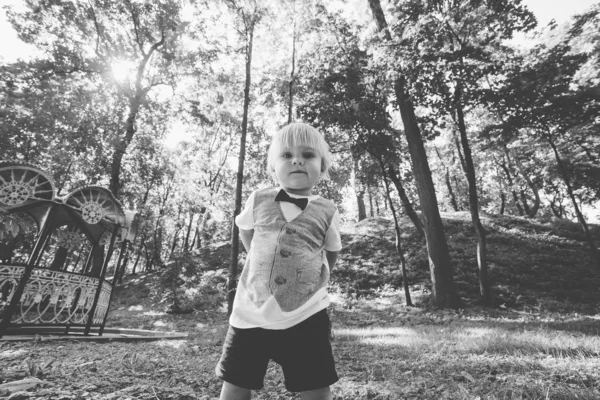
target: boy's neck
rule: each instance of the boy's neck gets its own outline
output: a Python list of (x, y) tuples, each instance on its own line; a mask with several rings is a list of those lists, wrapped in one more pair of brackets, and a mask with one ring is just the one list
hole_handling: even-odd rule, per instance
[(283, 187), (282, 187), (287, 193), (302, 196), (312, 196), (312, 188), (302, 189), (291, 189)]

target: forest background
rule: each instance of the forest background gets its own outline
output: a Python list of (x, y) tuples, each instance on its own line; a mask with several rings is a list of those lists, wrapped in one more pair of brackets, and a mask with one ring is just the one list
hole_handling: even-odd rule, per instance
[[(482, 297), (490, 302), (486, 279), (485, 234), (479, 221), (479, 211), (576, 219), (587, 233), (592, 253), (597, 252), (588, 231), (584, 210), (595, 210), (598, 186), (597, 143), (597, 7), (573, 19), (570, 26), (549, 25), (538, 37), (539, 45), (519, 52), (506, 45), (515, 32), (527, 32), (535, 27), (535, 17), (519, 3), (403, 2), (384, 11), (378, 1), (364, 2), (294, 3), (137, 2), (85, 4), (77, 2), (37, 2), (6, 12), (21, 39), (36, 46), (39, 57), (3, 65), (3, 158), (35, 163), (51, 171), (61, 194), (84, 184), (107, 185), (126, 207), (138, 211), (139, 233), (134, 241), (120, 250), (131, 253), (131, 272), (153, 270), (176, 255), (215, 240), (228, 240), (230, 221), (251, 189), (272, 184), (263, 164), (269, 133), (297, 117), (322, 129), (332, 146), (337, 167), (331, 180), (323, 182), (320, 193), (339, 202), (346, 220), (382, 214), (392, 196), (386, 178), (393, 180), (402, 208), (426, 235), (429, 248), (436, 246), (439, 256), (432, 255), (432, 277), (440, 278), (440, 305), (455, 306), (451, 277), (444, 278), (448, 256), (439, 249), (439, 224), (435, 224), (437, 208), (470, 211), (478, 237)], [(410, 138), (415, 127), (419, 143), (424, 136), (430, 156), (415, 151)], [(232, 278), (237, 273), (237, 232), (233, 228)], [(164, 143), (175, 134), (189, 137), (171, 149)], [(413, 216), (422, 207), (426, 225)], [(434, 199), (440, 197), (432, 206), (416, 200)], [(417, 118), (407, 122), (406, 112)]]
[[(574, 220), (581, 226), (596, 264), (600, 263), (588, 221), (598, 217), (599, 166), (599, 4), (593, 5), (559, 26), (555, 20), (535, 31), (537, 19), (520, 0), (403, 2), (352, 1), (125, 1), (85, 2), (73, 1), (25, 1), (4, 9), (20, 40), (36, 49), (29, 59), (5, 62), (0, 66), (2, 106), (0, 158), (36, 163), (54, 177), (60, 196), (82, 185), (107, 185), (127, 209), (136, 210), (139, 229), (135, 239), (120, 246), (122, 274), (151, 271), (180, 256), (213, 242), (231, 241), (229, 295), (233, 294), (238, 267), (239, 240), (231, 221), (250, 191), (273, 184), (264, 164), (270, 134), (289, 121), (301, 120), (316, 126), (325, 134), (336, 160), (331, 179), (321, 182), (317, 191), (338, 203), (344, 221), (360, 221), (368, 216), (406, 214), (425, 238), (430, 260), (433, 303), (440, 307), (460, 307), (439, 211), (469, 211), (476, 235), (480, 293), (484, 304), (493, 304), (488, 274), (486, 236), (479, 213), (519, 215), (531, 218)], [(65, 267), (76, 272), (80, 256), (73, 250)], [(20, 224), (4, 222), (2, 232), (15, 235)], [(513, 38), (530, 34), (527, 46), (518, 46)]]

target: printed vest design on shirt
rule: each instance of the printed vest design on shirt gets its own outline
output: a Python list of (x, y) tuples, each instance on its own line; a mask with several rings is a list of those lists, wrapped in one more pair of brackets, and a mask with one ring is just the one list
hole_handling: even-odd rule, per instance
[(279, 202), (273, 201), (279, 189), (266, 189), (255, 193), (253, 214), (254, 220), (254, 232), (250, 252), (240, 279), (251, 301), (259, 308), (273, 295), (283, 312), (294, 311), (304, 304), (320, 289), (327, 285), (330, 273), (328, 268), (323, 262), (323, 248), (327, 232), (337, 207), (330, 201), (322, 198), (311, 201), (302, 213), (289, 222), (284, 218)]

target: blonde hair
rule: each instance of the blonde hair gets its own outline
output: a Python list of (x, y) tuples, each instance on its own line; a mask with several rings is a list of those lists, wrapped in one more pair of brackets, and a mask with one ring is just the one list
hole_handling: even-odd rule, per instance
[(274, 161), (278, 156), (282, 149), (298, 146), (305, 146), (313, 148), (318, 152), (322, 159), (321, 170), (321, 176), (324, 178), (329, 178), (329, 172), (332, 162), (332, 157), (329, 150), (329, 146), (326, 142), (323, 136), (318, 130), (307, 124), (303, 123), (290, 123), (282, 128), (273, 135), (271, 144), (268, 153), (267, 167), (269, 171), (274, 177)]

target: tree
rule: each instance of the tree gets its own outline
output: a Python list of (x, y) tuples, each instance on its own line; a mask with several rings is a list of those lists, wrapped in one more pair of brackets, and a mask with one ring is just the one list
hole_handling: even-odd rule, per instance
[(367, 154), (385, 155), (395, 186), (398, 191), (405, 211), (419, 232), (423, 233), (423, 225), (409, 199), (410, 190), (403, 187), (413, 186), (410, 174), (405, 174), (403, 184), (398, 171), (402, 169), (401, 160), (407, 159), (401, 155), (400, 134), (390, 126), (390, 116), (387, 110), (388, 102), (385, 91), (385, 80), (382, 76), (382, 71), (372, 65), (369, 54), (360, 48), (358, 36), (349, 24), (337, 15), (326, 14), (325, 19), (331, 31), (328, 37), (324, 35), (320, 42), (321, 48), (315, 49), (310, 56), (311, 60), (319, 59), (319, 63), (311, 63), (309, 67), (302, 64), (299, 72), (306, 83), (300, 87), (300, 95), (303, 101), (298, 107), (299, 116), (319, 127), (327, 133), (331, 132), (330, 144), (335, 151), (349, 152), (351, 160), (347, 165), (352, 167), (353, 187), (355, 193), (359, 221), (367, 217), (365, 198), (374, 179), (381, 177), (381, 172), (378, 164), (373, 162)]
[(62, 75), (75, 74), (98, 75), (113, 85), (117, 95), (126, 100), (127, 106), (120, 131), (114, 142), (110, 166), (110, 189), (118, 198), (122, 187), (121, 172), (123, 158), (136, 132), (136, 122), (141, 109), (147, 102), (148, 93), (157, 86), (173, 83), (172, 65), (175, 58), (175, 43), (185, 27), (179, 18), (180, 4), (175, 1), (151, 3), (139, 3), (128, 0), (94, 1), (86, 3), (75, 1), (65, 1), (58, 4), (47, 0), (29, 4), (30, 10), (22, 13), (11, 12), (7, 14), (22, 40), (35, 45), (44, 51), (49, 61), (47, 74)]
[(256, 0), (252, 0), (247, 4), (238, 4), (235, 0), (230, 0), (227, 5), (236, 13), (241, 25), (238, 30), (244, 46), (245, 70), (245, 78), (243, 112), (240, 141), (240, 148), (238, 158), (238, 168), (236, 178), (235, 201), (232, 223), (232, 229), (231, 242), (232, 244), (227, 297), (228, 301), (228, 314), (231, 314), (237, 281), (238, 269), (239, 241), (239, 229), (235, 222), (235, 218), (241, 212), (242, 194), (242, 189), (244, 174), (244, 166), (246, 146), (246, 140), (248, 129), (248, 117), (250, 101), (250, 92), (252, 72), (252, 58), (255, 28), (262, 18), (264, 11), (258, 4)]
[[(566, 152), (570, 144), (578, 142), (577, 136), (598, 129), (597, 117), (600, 112), (600, 101), (594, 87), (579, 86), (576, 82), (576, 74), (588, 61), (590, 54), (586, 53), (574, 54), (570, 42), (578, 31), (580, 25), (576, 22), (566, 36), (553, 44), (540, 44), (528, 54), (521, 68), (513, 70), (499, 92), (499, 96), (510, 96), (511, 102), (492, 102), (499, 112), (509, 116), (497, 127), (501, 133), (508, 132), (514, 135), (523, 135), (541, 140), (547, 144), (553, 153), (558, 173), (563, 182), (566, 193), (571, 202), (575, 215), (585, 234), (593, 256), (600, 267), (600, 260), (586, 220), (577, 201), (572, 175), (577, 170), (569, 166), (561, 152), (562, 147)], [(599, 13), (595, 12), (593, 18), (598, 18)]]
[(405, 295), (405, 302), (406, 306), (413, 306), (408, 283), (408, 277), (406, 263), (402, 247), (401, 238), (401, 234), (396, 211), (390, 193), (390, 187), (383, 159), (379, 159), (380, 166), (386, 193), (386, 197), (394, 220), (395, 238), (395, 247), (400, 259), (401, 272), (402, 274), (403, 287)]
[(480, 1), (433, 1), (425, 3), (417, 0), (403, 2), (396, 7), (395, 13), (398, 17), (392, 28), (403, 39), (397, 46), (398, 55), (405, 61), (404, 72), (418, 88), (412, 94), (418, 103), (429, 108), (433, 118), (440, 119), (450, 117), (458, 133), (456, 140), (459, 152), (462, 151), (464, 171), (468, 182), (468, 196), (472, 222), (478, 239), (477, 252), (481, 296), (484, 304), (491, 305), (491, 293), (487, 266), (486, 235), (479, 216), (479, 196), (477, 186), (477, 176), (467, 129), (465, 113), (482, 102), (479, 88), (484, 82), (484, 78), (502, 69), (500, 53), (509, 51), (503, 48), (502, 41), (511, 38), (514, 31), (528, 29), (534, 25), (533, 15), (521, 6), (519, 1), (509, 0), (492, 2)]
[[(295, 73), (296, 71), (296, 59), (297, 51), (296, 47), (298, 38), (296, 13), (294, 11), (292, 24), (293, 28), (292, 35), (292, 43), (291, 66), (290, 77), (288, 90), (289, 94), (288, 105), (288, 123), (292, 123), (294, 114), (294, 86), (296, 79)], [(297, 5), (294, 1), (293, 6)]]
[[(440, 215), (434, 186), (413, 102), (407, 77), (400, 68), (396, 65), (394, 69), (397, 75), (393, 83), (394, 92), (396, 97), (396, 104), (400, 111), (412, 163), (413, 172), (417, 186), (424, 223), (426, 240), (429, 257), (432, 286), (432, 301), (438, 308), (458, 308), (461, 303), (454, 282), (452, 265)], [(379, 0), (368, 0), (379, 31), (385, 43), (394, 43)]]
[(101, 182), (108, 167), (106, 160), (111, 154), (103, 149), (109, 146), (113, 138), (112, 133), (120, 124), (118, 118), (123, 108), (123, 104), (115, 100), (111, 94), (97, 78), (82, 76), (75, 74), (67, 76), (47, 75), (48, 62), (41, 60), (29, 61), (0, 66), (0, 74), (4, 83), (0, 94), (3, 105), (0, 111), (0, 127), (3, 133), (2, 138), (7, 140), (7, 145), (0, 147), (0, 158), (22, 160), (42, 166), (51, 173), (56, 183), (60, 195), (67, 193), (75, 186), (80, 185), (77, 177), (86, 176), (85, 184), (97, 184)]

